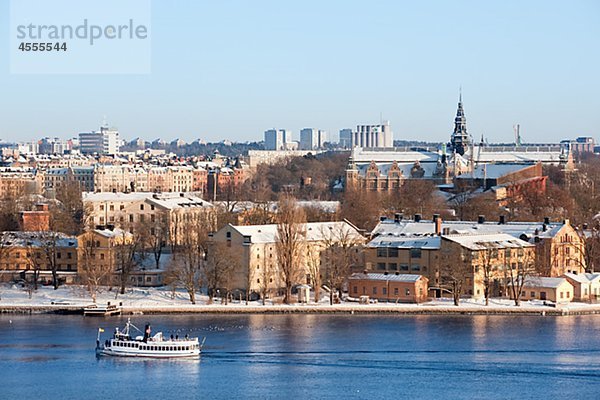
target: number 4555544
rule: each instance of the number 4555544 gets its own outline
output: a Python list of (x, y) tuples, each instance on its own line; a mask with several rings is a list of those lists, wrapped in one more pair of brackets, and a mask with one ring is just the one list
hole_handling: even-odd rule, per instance
[(61, 42), (51, 43), (53, 42), (43, 43), (39, 43), (35, 42), (31, 43), (25, 42), (21, 42), (18, 48), (22, 51), (32, 51), (37, 52), (37, 51), (41, 52), (46, 51), (67, 51), (67, 43), (65, 42), (59, 43)]

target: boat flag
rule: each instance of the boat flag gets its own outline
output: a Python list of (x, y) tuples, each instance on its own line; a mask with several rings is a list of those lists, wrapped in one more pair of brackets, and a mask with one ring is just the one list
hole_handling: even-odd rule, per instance
[(98, 332), (102, 332), (100, 333), (104, 332), (104, 329), (102, 328), (97, 329), (100, 331)]

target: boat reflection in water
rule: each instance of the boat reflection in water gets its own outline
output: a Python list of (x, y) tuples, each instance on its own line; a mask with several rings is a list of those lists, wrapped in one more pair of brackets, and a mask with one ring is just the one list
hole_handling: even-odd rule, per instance
[[(125, 328), (121, 331), (117, 327), (112, 337), (101, 343), (101, 333), (105, 331), (99, 327), (96, 345), (96, 356), (142, 357), (147, 358), (198, 358), (201, 352), (205, 339), (200, 343), (197, 337), (190, 338), (187, 334), (184, 338), (175, 337), (165, 338), (160, 331), (151, 337), (151, 326), (147, 324), (143, 332), (136, 327), (128, 319)], [(133, 329), (144, 335), (139, 335), (132, 337), (131, 330)]]

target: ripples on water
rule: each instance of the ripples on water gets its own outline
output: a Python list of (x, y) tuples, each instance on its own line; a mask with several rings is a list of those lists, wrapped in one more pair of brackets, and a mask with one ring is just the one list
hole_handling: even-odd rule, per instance
[(295, 396), (310, 398), (421, 398), (442, 397), (451, 399), (570, 398), (576, 396), (599, 399), (600, 375), (600, 316), (546, 318), (538, 317), (472, 316), (396, 316), (266, 315), (225, 316), (180, 315), (176, 316), (134, 316), (131, 321), (139, 326), (151, 321), (155, 331), (162, 330), (167, 334), (207, 336), (206, 346), (200, 360), (164, 360), (95, 358), (94, 350), (97, 328), (102, 325), (110, 333), (115, 325), (124, 326), (124, 318), (94, 319), (71, 316), (11, 316), (12, 322), (0, 315), (0, 363), (4, 384), (0, 386), (0, 399), (22, 399), (22, 382), (26, 381), (32, 392), (46, 393), (64, 399), (121, 397), (130, 391), (137, 397), (160, 398), (275, 398)]

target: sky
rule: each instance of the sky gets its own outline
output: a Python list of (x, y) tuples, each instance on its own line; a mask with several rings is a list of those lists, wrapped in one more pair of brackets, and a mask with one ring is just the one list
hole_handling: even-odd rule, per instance
[(339, 129), (390, 120), (396, 140), (448, 141), (451, 133), (461, 86), (469, 133), (478, 141), (483, 134), (489, 142), (512, 142), (514, 124), (519, 122), (524, 142), (552, 142), (579, 136), (600, 137), (600, 1), (489, 1), (307, 0), (291, 2), (278, 0), (152, 1), (150, 74), (11, 74), (9, 66), (9, 0), (0, 0), (0, 103), (0, 140), (21, 141), (47, 136), (69, 138), (81, 132), (98, 129), (105, 116), (109, 124), (118, 128), (123, 138), (205, 140), (262, 141), (264, 131), (271, 128), (291, 129), (297, 141), (300, 129), (310, 127), (327, 130), (336, 139)]

